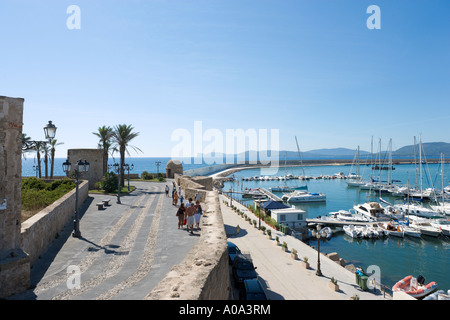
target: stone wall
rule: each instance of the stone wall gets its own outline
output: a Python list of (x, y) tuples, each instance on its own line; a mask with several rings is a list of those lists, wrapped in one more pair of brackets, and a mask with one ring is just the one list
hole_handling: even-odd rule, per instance
[(72, 165), (72, 169), (73, 171), (78, 160), (87, 160), (90, 164), (89, 172), (80, 174), (80, 179), (84, 179), (89, 181), (89, 189), (95, 189), (95, 183), (101, 180), (104, 174), (103, 169), (103, 157), (104, 157), (102, 149), (69, 149), (67, 158)]
[(30, 267), (28, 255), (22, 250), (20, 238), (21, 220), (21, 184), (22, 166), (21, 167), (22, 147), (23, 107), (25, 99), (0, 96), (0, 299), (24, 290), (28, 288), (30, 283)]
[[(31, 265), (38, 259), (40, 255), (46, 251), (48, 247), (65, 226), (73, 219), (75, 208), (76, 189), (74, 189), (56, 201), (52, 204), (22, 223), (21, 234), (21, 241), (23, 250), (29, 254)], [(82, 181), (79, 186), (79, 207), (88, 198), (88, 181)]]
[(158, 300), (228, 300), (230, 296), (231, 284), (229, 274), (227, 240), (217, 191), (205, 191), (204, 210), (201, 220), (201, 233), (199, 241), (191, 250), (183, 261), (178, 265), (174, 266), (162, 281), (147, 295), (145, 299)]

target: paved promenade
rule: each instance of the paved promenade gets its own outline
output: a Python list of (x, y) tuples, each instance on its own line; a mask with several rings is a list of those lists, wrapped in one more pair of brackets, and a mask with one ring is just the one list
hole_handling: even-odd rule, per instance
[[(229, 198), (220, 195), (220, 200), (222, 212), (228, 240), (236, 244), (241, 251), (250, 253), (258, 274), (266, 289), (269, 300), (349, 300), (353, 295), (358, 295), (361, 300), (386, 300), (381, 293), (375, 294), (361, 290), (355, 283), (355, 275), (325, 256), (321, 254), (321, 269), (323, 276), (319, 277), (315, 275), (317, 264), (317, 251), (301, 241), (273, 229), (272, 234), (273, 240), (278, 235), (281, 243), (286, 242), (289, 250), (296, 249), (300, 260), (307, 255), (311, 267), (309, 270), (305, 269), (299, 260), (294, 260), (289, 253), (283, 252), (280, 246), (277, 246), (275, 241), (268, 238), (238, 215), (229, 207), (224, 204), (224, 200), (229, 202)], [(340, 289), (337, 293), (327, 287), (331, 277), (337, 278)], [(234, 200), (232, 204), (242, 209), (246, 208)], [(240, 233), (236, 234), (237, 224), (241, 229)], [(256, 220), (256, 216), (249, 212), (249, 216)], [(267, 226), (263, 221), (262, 225)]]
[[(164, 190), (166, 183), (138, 182), (132, 182), (138, 188), (129, 195), (121, 197), (121, 204), (116, 204), (116, 197), (91, 194), (81, 209), (83, 216), (80, 223), (82, 238), (75, 238), (71, 236), (73, 225), (69, 223), (47, 252), (41, 256), (31, 269), (31, 281), (33, 288), (22, 294), (16, 296), (12, 299), (41, 300), (56, 300), (79, 299), (88, 300), (105, 299), (142, 299), (161, 281), (174, 265), (179, 264), (199, 239), (198, 231), (191, 235), (185, 231), (177, 228), (176, 208), (172, 206), (172, 199), (166, 196)], [(76, 283), (71, 267), (81, 271), (80, 288), (68, 289)], [(99, 211), (95, 204), (106, 198), (111, 199), (110, 205)], [(166, 184), (172, 186), (172, 179)]]

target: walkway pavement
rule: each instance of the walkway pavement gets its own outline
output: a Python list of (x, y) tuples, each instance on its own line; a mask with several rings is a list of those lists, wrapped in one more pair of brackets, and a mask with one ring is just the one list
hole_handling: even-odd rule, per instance
[[(164, 193), (165, 183), (133, 182), (137, 189), (129, 195), (121, 196), (121, 204), (116, 204), (116, 197), (91, 194), (82, 207), (82, 218), (80, 222), (81, 238), (75, 238), (71, 236), (73, 224), (69, 223), (52, 245), (31, 268), (31, 279), (32, 289), (11, 298), (13, 299), (32, 300), (101, 299), (141, 300), (161, 281), (174, 265), (179, 264), (199, 239), (199, 233), (191, 235), (187, 232), (177, 228), (176, 208), (172, 206), (172, 199)], [(106, 198), (111, 199), (110, 205), (99, 211), (95, 204)], [(78, 284), (76, 274), (70, 270), (80, 271), (79, 288), (72, 288)], [(167, 184), (172, 185), (171, 179)]]
[[(309, 270), (305, 269), (299, 260), (294, 260), (289, 253), (283, 252), (274, 240), (269, 239), (232, 210), (229, 206), (225, 205), (223, 201), (229, 202), (229, 198), (221, 195), (220, 200), (223, 217), (228, 240), (238, 246), (241, 251), (250, 253), (260, 279), (265, 287), (269, 300), (347, 300), (357, 294), (361, 300), (386, 300), (379, 291), (375, 294), (361, 290), (355, 283), (355, 275), (327, 257), (321, 254), (320, 263), (323, 276), (321, 277), (315, 275), (317, 268), (317, 251), (301, 241), (291, 236), (286, 236), (282, 233), (272, 229), (272, 238), (279, 237), (281, 243), (286, 242), (289, 250), (296, 249), (300, 260), (307, 255), (311, 267)], [(331, 276), (338, 280), (339, 292), (332, 291), (328, 286)], [(246, 211), (244, 206), (233, 200), (233, 205), (237, 206)], [(240, 226), (240, 233), (236, 234), (236, 225)], [(249, 212), (249, 216), (256, 220), (256, 216)], [(261, 221), (262, 225), (268, 226)]]

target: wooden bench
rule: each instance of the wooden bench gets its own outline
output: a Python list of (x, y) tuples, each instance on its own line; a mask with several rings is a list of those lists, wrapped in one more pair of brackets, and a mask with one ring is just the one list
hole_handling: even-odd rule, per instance
[(105, 206), (109, 206), (110, 204), (109, 205), (110, 199), (105, 199), (103, 200), (102, 201), (103, 205)]
[(103, 203), (98, 203), (95, 205), (99, 208), (97, 209), (100, 210), (104, 209), (104, 203), (102, 202)]

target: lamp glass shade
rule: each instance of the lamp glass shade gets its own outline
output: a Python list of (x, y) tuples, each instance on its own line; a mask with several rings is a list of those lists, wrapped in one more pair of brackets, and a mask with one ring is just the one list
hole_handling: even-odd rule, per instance
[(56, 128), (56, 126), (52, 124), (52, 121), (48, 121), (50, 122), (44, 127), (44, 131), (46, 139), (54, 139), (56, 135), (57, 126)]
[(71, 171), (71, 163), (67, 160), (62, 164), (63, 170), (63, 171), (67, 173)]
[(83, 172), (88, 172), (89, 170), (90, 164), (86, 159), (84, 162), (84, 169), (85, 171)]

